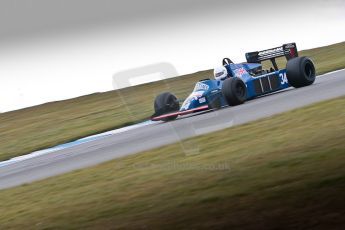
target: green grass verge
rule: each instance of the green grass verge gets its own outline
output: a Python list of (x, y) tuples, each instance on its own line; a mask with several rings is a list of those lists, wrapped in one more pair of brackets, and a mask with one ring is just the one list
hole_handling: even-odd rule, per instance
[[(12, 112), (0, 114), (0, 161), (56, 145), (94, 134), (131, 124), (148, 118), (153, 112), (152, 104), (156, 95), (164, 91), (171, 91), (180, 98), (185, 98), (190, 92), (196, 81), (205, 78), (212, 76), (212, 70), (208, 70), (167, 80), (120, 90), (94, 94), (64, 101), (50, 103), (34, 107)], [(345, 68), (345, 42), (339, 44), (303, 51), (299, 54), (312, 57), (316, 65), (318, 74), (338, 69)]]
[(16, 188), (0, 191), (0, 229), (341, 229), (345, 224), (345, 115), (345, 98), (343, 97), (240, 126), (193, 138), (193, 142), (200, 150), (199, 154), (187, 157), (182, 150), (180, 144), (173, 144), (150, 151), (105, 163), (95, 167), (74, 172)]

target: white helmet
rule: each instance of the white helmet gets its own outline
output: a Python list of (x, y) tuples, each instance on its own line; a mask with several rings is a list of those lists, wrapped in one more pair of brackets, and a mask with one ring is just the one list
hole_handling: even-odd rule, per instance
[(217, 80), (222, 80), (226, 79), (227, 75), (228, 77), (228, 72), (226, 68), (223, 66), (219, 67), (218, 67), (214, 69), (214, 78)]

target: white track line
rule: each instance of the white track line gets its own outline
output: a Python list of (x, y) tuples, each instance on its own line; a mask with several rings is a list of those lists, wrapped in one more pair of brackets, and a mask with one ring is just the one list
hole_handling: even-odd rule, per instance
[(33, 152), (29, 154), (17, 157), (11, 159), (6, 161), (0, 162), (0, 167), (16, 163), (22, 161), (40, 156), (54, 152), (64, 149), (79, 145), (85, 143), (100, 139), (105, 137), (121, 133), (142, 127), (153, 124), (158, 122), (149, 121), (146, 121), (141, 123), (129, 126), (114, 130), (99, 134), (94, 135), (87, 137), (68, 143), (67, 143), (50, 148)]

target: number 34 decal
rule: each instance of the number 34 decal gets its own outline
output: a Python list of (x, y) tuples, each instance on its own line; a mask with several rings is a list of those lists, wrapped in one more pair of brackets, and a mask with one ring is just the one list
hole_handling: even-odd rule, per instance
[(281, 84), (283, 85), (287, 83), (288, 83), (288, 81), (286, 73), (280, 73), (279, 76), (281, 79)]

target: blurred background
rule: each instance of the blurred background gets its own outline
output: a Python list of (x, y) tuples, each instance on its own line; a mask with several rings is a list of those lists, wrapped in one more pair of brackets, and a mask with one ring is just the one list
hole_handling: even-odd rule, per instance
[(113, 90), (112, 78), (116, 73), (159, 63), (169, 63), (176, 68), (178, 74), (185, 74), (213, 68), (220, 65), (222, 57), (229, 57), (236, 62), (245, 61), (243, 53), (278, 46), (287, 42), (296, 42), (299, 49), (306, 49), (345, 41), (345, 0), (304, 0), (277, 1), (269, 0), (260, 1), (208, 0), (186, 0), (164, 1), (152, 0), (138, 1), (130, 0), (124, 1), (102, 0), (1, 0), (0, 8), (0, 113), (52, 101), (65, 99), (96, 92)]

